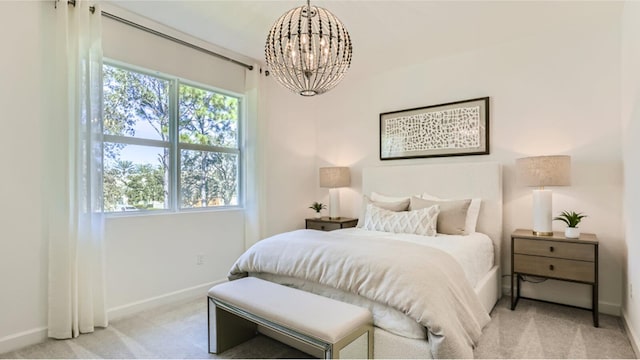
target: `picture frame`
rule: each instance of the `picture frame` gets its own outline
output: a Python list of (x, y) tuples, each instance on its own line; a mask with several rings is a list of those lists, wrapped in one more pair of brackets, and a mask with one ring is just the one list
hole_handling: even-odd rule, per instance
[(478, 98), (422, 107), (384, 113), (380, 113), (380, 160), (387, 160), (455, 156), (480, 155), (490, 154), (490, 134), (489, 97)]

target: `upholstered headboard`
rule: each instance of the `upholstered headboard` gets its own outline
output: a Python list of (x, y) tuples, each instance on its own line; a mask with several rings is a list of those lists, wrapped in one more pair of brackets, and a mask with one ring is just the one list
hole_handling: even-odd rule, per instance
[(369, 194), (373, 191), (392, 196), (406, 196), (427, 193), (442, 198), (482, 198), (481, 209), (477, 224), (476, 231), (487, 234), (493, 241), (495, 253), (494, 260), (496, 264), (500, 265), (500, 252), (502, 237), (502, 177), (500, 164), (491, 162), (483, 162), (479, 163), (466, 163), (396, 166), (384, 166), (363, 168), (363, 194)]

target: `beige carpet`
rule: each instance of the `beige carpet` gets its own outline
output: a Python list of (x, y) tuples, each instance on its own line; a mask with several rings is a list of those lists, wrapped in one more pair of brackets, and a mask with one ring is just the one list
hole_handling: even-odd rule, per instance
[[(299, 358), (308, 356), (303, 353), (265, 337), (259, 336), (218, 356), (207, 354), (207, 338), (206, 299), (199, 299), (169, 306), (165, 306), (144, 312), (128, 318), (112, 321), (110, 327), (72, 340), (57, 341), (51, 340), (16, 351), (0, 355), (0, 358), (171, 358)], [(594, 328), (591, 324), (591, 313), (587, 311), (521, 299), (516, 311), (509, 311), (507, 298), (502, 298), (492, 313), (492, 321), (485, 329), (474, 355), (479, 358), (633, 358), (634, 354), (619, 318), (605, 315), (600, 318), (601, 328)]]
[(491, 313), (492, 320), (484, 330), (478, 346), (474, 352), (476, 358), (571, 358), (575, 359), (594, 358), (636, 358), (620, 318), (600, 313), (600, 328), (593, 327), (591, 312), (579, 309), (529, 300), (520, 300), (515, 311), (510, 310), (507, 297), (503, 297)]

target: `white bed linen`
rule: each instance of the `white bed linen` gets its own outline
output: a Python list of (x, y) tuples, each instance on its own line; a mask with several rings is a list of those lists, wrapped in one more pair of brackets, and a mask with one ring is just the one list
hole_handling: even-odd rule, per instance
[(295, 277), (337, 288), (354, 293), (397, 309), (427, 328), (432, 356), (440, 358), (465, 358), (473, 356), (473, 347), (480, 337), (483, 328), (490, 320), (488, 313), (466, 278), (461, 264), (447, 252), (424, 244), (382, 237), (376, 238), (354, 236), (341, 232), (324, 232), (313, 230), (297, 230), (276, 235), (258, 242), (241, 255), (231, 268), (229, 274), (230, 280), (246, 277), (250, 273), (263, 272)]
[(427, 332), (424, 326), (423, 326), (405, 314), (393, 308), (358, 295), (338, 289), (317, 283), (308, 281), (298, 278), (266, 273), (249, 273), (249, 276), (257, 277), (269, 281), (288, 286), (355, 305), (369, 309), (372, 313), (375, 325), (389, 332), (403, 337), (415, 339), (427, 339)]
[(431, 246), (446, 252), (454, 257), (462, 266), (468, 281), (472, 288), (475, 288), (479, 280), (481, 280), (494, 265), (494, 255), (493, 242), (487, 235), (480, 233), (475, 233), (467, 235), (452, 235), (438, 234), (435, 236), (426, 236), (410, 234), (393, 233), (365, 230), (358, 228), (347, 228), (349, 229), (333, 230), (353, 236), (377, 238), (383, 237), (400, 241), (406, 241)]
[[(419, 235), (391, 233), (354, 228), (334, 230), (352, 236), (378, 238), (382, 237), (399, 241), (405, 241), (434, 247), (446, 252), (451, 255), (461, 264), (469, 284), (474, 288), (493, 266), (493, 243), (487, 235), (479, 233), (467, 235), (444, 235), (440, 234), (431, 237)], [(360, 296), (331, 287), (297, 278), (273, 274), (261, 273), (250, 273), (250, 275), (274, 282), (289, 286), (370, 309), (373, 315), (375, 325), (394, 334), (413, 339), (427, 339), (427, 334), (425, 328), (407, 315), (395, 309)]]

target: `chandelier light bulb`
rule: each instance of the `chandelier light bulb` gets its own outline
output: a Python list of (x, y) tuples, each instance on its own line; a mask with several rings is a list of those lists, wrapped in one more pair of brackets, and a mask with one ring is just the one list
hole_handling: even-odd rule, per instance
[(307, 4), (289, 11), (280, 17), (273, 26), (268, 35), (265, 48), (266, 63), (278, 82), (285, 87), (303, 96), (311, 96), (324, 93), (337, 85), (342, 79), (350, 66), (352, 55), (352, 46), (350, 37), (345, 27), (334, 15), (324, 8), (313, 6), (307, 0)]

